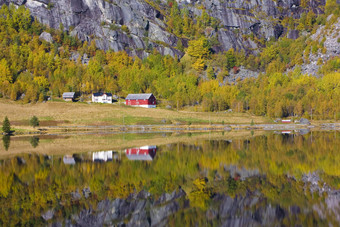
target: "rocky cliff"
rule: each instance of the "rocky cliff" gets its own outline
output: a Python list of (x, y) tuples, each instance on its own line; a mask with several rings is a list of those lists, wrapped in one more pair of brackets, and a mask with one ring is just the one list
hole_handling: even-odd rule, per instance
[[(106, 50), (111, 49), (115, 51), (126, 50), (129, 54), (144, 57), (154, 49), (158, 50), (161, 54), (182, 57), (183, 53), (175, 47), (180, 39), (185, 47), (187, 42), (183, 37), (178, 37), (170, 32), (166, 24), (169, 5), (166, 0), (158, 1), (136, 0), (0, 0), (0, 5), (13, 3), (18, 6), (23, 5), (30, 9), (32, 15), (41, 22), (53, 28), (59, 28), (60, 24), (73, 35), (85, 41), (95, 40), (98, 47)], [(211, 16), (217, 19), (219, 23), (218, 27), (212, 31), (206, 32), (206, 36), (217, 39), (218, 43), (213, 46), (215, 51), (227, 50), (231, 48), (243, 49), (249, 52), (256, 52), (260, 45), (245, 36), (251, 34), (257, 37), (268, 39), (272, 37), (277, 38), (287, 34), (287, 30), (280, 25), (279, 21), (286, 16), (297, 18), (310, 7), (317, 13), (322, 13), (318, 6), (325, 4), (325, 0), (312, 0), (307, 3), (309, 7), (300, 7), (300, 0), (245, 0), (241, 1), (217, 0), (188, 1), (179, 1), (179, 8), (186, 8), (191, 18), (201, 15), (203, 8)]]

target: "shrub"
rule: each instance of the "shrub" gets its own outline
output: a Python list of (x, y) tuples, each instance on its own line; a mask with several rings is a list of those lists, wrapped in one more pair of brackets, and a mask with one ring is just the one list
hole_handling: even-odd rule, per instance
[(126, 25), (122, 25), (121, 27), (122, 31), (123, 31), (128, 34), (129, 34), (129, 30), (127, 26)]

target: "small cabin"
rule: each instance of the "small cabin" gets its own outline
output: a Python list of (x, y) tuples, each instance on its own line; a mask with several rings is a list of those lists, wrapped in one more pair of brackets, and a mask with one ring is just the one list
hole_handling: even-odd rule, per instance
[(126, 97), (125, 102), (126, 100), (126, 105), (133, 106), (135, 106), (147, 108), (156, 108), (156, 100), (155, 96), (151, 93), (147, 93), (145, 94), (130, 94)]
[(135, 160), (148, 161), (152, 161), (154, 158), (156, 154), (157, 147), (155, 146), (142, 146), (144, 147), (126, 149), (126, 155), (129, 160)]
[(64, 92), (62, 98), (63, 96), (63, 100), (66, 101), (74, 101), (75, 97), (75, 92)]
[(93, 93), (92, 96), (92, 102), (99, 103), (112, 103), (112, 94), (110, 93), (105, 93), (99, 92), (97, 93)]

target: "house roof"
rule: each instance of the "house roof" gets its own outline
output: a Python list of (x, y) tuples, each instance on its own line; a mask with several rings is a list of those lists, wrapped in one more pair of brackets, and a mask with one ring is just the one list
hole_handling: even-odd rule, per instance
[(63, 94), (63, 98), (74, 98), (75, 94), (75, 92), (64, 92)]
[(108, 96), (112, 96), (112, 94), (111, 93), (107, 93), (97, 92), (98, 93), (93, 93), (93, 96), (98, 97), (99, 96), (103, 96), (105, 94)]
[(150, 93), (147, 93), (143, 94), (130, 94), (126, 97), (127, 101), (128, 99), (132, 100), (141, 99), (148, 99), (154, 94)]

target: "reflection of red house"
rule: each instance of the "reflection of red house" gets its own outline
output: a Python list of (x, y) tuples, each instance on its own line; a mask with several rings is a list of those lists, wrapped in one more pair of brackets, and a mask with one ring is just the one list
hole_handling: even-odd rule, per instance
[(148, 108), (155, 108), (156, 106), (156, 99), (152, 93), (147, 93), (149, 94), (129, 94), (126, 98), (126, 105), (136, 106)]
[(126, 149), (126, 155), (129, 160), (141, 160), (152, 161), (154, 158), (156, 154), (157, 147), (155, 146), (145, 146), (138, 148), (134, 148)]

